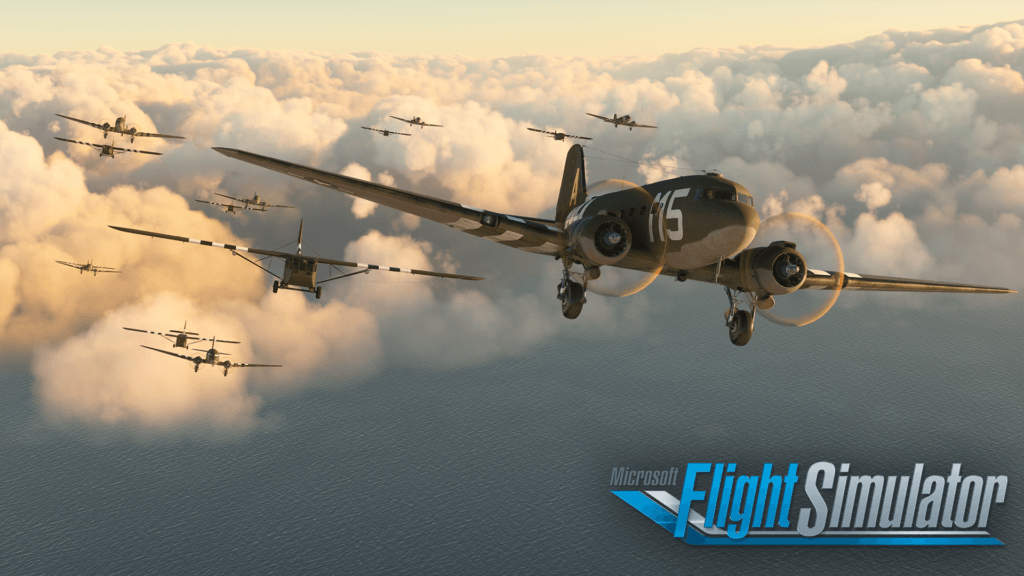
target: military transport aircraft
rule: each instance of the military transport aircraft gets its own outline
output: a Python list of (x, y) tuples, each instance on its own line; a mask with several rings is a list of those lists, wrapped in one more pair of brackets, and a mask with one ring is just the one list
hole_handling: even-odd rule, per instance
[(552, 136), (554, 140), (558, 141), (562, 141), (568, 138), (580, 139), (585, 140), (593, 140), (589, 137), (570, 135), (565, 133), (557, 132), (551, 132), (527, 127), (528, 130)]
[(143, 345), (141, 347), (186, 360), (193, 363), (195, 372), (198, 372), (201, 365), (205, 364), (213, 366), (222, 366), (224, 369), (224, 376), (227, 376), (230, 368), (251, 367), (283, 367), (279, 365), (250, 364), (240, 363), (234, 363), (229, 360), (220, 361), (220, 356), (226, 356), (230, 354), (221, 352), (215, 349), (217, 340), (215, 336), (212, 341), (211, 349), (207, 350), (205, 356), (196, 356), (192, 357), (163, 350)]
[(154, 155), (162, 155), (162, 153), (147, 151), (122, 148), (109, 145), (98, 144), (72, 140), (58, 137), (54, 137), (56, 139), (67, 142), (77, 143), (90, 146), (100, 151), (100, 157), (107, 157), (114, 158), (115, 154), (121, 152), (130, 152)]
[(286, 205), (277, 205), (271, 204), (261, 199), (256, 193), (251, 199), (245, 198), (237, 198), (215, 192), (216, 195), (240, 202), (243, 204), (243, 208), (251, 210), (265, 212), (267, 208), (294, 208), (294, 206)]
[[(624, 296), (640, 290), (660, 275), (724, 285), (730, 304), (725, 316), (731, 342), (744, 346), (752, 337), (754, 314), (759, 309), (767, 319), (789, 325), (804, 325), (774, 318), (768, 311), (775, 304), (775, 298), (804, 289), (834, 290), (832, 302), (840, 289), (886, 291), (981, 293), (1014, 293), (1003, 288), (855, 274), (810, 268), (791, 241), (772, 242), (769, 246), (749, 247), (761, 224), (750, 193), (743, 186), (716, 173), (681, 177), (588, 197), (582, 147), (575, 143), (568, 152), (554, 221), (491, 212), (236, 149), (213, 148), (222, 154), (443, 224), (520, 250), (553, 256), (563, 262), (563, 277), (557, 292), (565, 318), (577, 318), (586, 300), (587, 284), (601, 277), (601, 267), (625, 268), (650, 273), (646, 283), (614, 295)], [(751, 311), (739, 310), (740, 305), (749, 305)], [(577, 264), (584, 269), (580, 272), (571, 270)], [(827, 307), (806, 323), (823, 315)]]
[(196, 198), (193, 200), (201, 203), (205, 203), (223, 208), (225, 213), (234, 214), (239, 213), (235, 210), (244, 210), (246, 207), (232, 204), (227, 204), (215, 202), (212, 202)]
[(612, 124), (617, 128), (619, 126), (625, 126), (632, 130), (632, 128), (657, 128), (656, 126), (639, 124), (628, 115), (626, 115), (619, 117), (615, 114), (610, 118), (605, 117), (589, 113), (586, 114)]
[(60, 264), (78, 269), (81, 274), (85, 272), (92, 272), (95, 276), (99, 273), (122, 273), (109, 267), (95, 266), (90, 259), (86, 264), (80, 264), (61, 261), (54, 261)]
[(175, 139), (183, 139), (183, 136), (168, 135), (156, 133), (151, 133), (139, 132), (136, 128), (127, 126), (126, 116), (117, 118), (113, 126), (108, 123), (100, 124), (95, 123), (59, 114), (57, 116), (77, 122), (103, 130), (103, 135), (106, 139), (109, 132), (112, 132), (130, 137), (133, 144), (135, 137), (155, 137)]
[[(162, 337), (172, 343), (172, 348), (178, 347), (188, 349), (189, 345), (201, 341), (211, 341), (211, 338), (202, 338), (195, 332), (187, 332), (187, 322), (186, 320), (182, 330), (169, 330), (167, 334), (158, 332), (126, 327), (122, 328), (128, 331), (132, 331), (157, 335)], [(221, 339), (220, 342), (225, 343), (239, 344), (240, 342)]]
[(392, 134), (399, 135), (411, 136), (411, 134), (392, 131), (386, 129), (382, 130), (374, 128), (366, 127), (361, 127), (364, 129), (377, 132), (382, 134), (386, 137)]
[(426, 127), (444, 127), (441, 125), (430, 124), (423, 122), (419, 116), (415, 116), (410, 120), (405, 119), (394, 116), (388, 116), (390, 117), (412, 125), (420, 126), (421, 128)]
[[(115, 226), (109, 226), (119, 231), (147, 236), (222, 248), (230, 250), (235, 256), (239, 256), (278, 279), (273, 282), (273, 292), (277, 293), (280, 288), (314, 293), (317, 299), (321, 298), (321, 286), (317, 285), (316, 274), (319, 264), (328, 265), (330, 271), (339, 266), (357, 268), (361, 270), (324, 280), (320, 280), (319, 284), (375, 270), (466, 280), (482, 280), (483, 278), (413, 269), (381, 266), (370, 264), (342, 261), (302, 255), (302, 221), (300, 227), (297, 245), (297, 252), (293, 254), (232, 245)], [(280, 258), (285, 261), (284, 265), (283, 278), (257, 263), (269, 257)], [(255, 261), (246, 258), (241, 252), (265, 256)]]

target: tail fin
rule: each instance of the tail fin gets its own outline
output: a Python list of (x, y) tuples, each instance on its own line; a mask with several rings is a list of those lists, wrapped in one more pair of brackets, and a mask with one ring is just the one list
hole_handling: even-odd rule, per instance
[(297, 244), (297, 253), (301, 255), (302, 243), (302, 239), (303, 221), (304, 220), (300, 219), (300, 227), (298, 239)]
[(566, 217), (571, 210), (586, 200), (587, 194), (583, 150), (579, 144), (574, 144), (570, 149), (567, 155), (556, 211), (555, 220), (560, 224), (564, 224)]

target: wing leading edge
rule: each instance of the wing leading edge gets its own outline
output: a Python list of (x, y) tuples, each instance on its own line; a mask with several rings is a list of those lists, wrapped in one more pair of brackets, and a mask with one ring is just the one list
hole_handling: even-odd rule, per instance
[(332, 189), (388, 207), (446, 225), (473, 235), (491, 240), (510, 247), (529, 252), (553, 255), (560, 253), (567, 241), (565, 232), (560, 228), (529, 218), (491, 212), (390, 187), (240, 150), (227, 148), (214, 148), (217, 153)]
[[(871, 275), (864, 275), (846, 272), (842, 274), (842, 290), (881, 291), (924, 292), (967, 293), (1016, 293), (1016, 291), (1006, 288), (901, 278)], [(806, 280), (800, 289), (835, 289), (837, 285), (836, 279), (838, 272), (809, 269)]]

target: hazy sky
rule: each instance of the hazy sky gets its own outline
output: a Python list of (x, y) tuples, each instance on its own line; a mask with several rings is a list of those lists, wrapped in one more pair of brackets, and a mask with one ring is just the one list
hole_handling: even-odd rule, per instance
[(304, 1), (300, 2), (220, 1), (141, 2), (104, 4), (56, 0), (48, 2), (0, 2), (0, 52), (43, 53), (110, 46), (122, 50), (152, 49), (168, 43), (192, 41), (201, 45), (258, 47), (266, 49), (296, 49), (335, 52), (383, 51), (398, 54), (461, 54), (483, 58), (528, 53), (583, 56), (650, 55), (686, 51), (698, 47), (728, 47), (770, 45), (793, 47), (819, 46), (855, 41), (888, 29), (917, 30), (970, 26), (1020, 19), (1024, 14), (1019, 0), (947, 1), (840, 0), (827, 2), (800, 0), (755, 1), (640, 1), (627, 3), (606, 1), (523, 0), (511, 2), (378, 0), (373, 2)]

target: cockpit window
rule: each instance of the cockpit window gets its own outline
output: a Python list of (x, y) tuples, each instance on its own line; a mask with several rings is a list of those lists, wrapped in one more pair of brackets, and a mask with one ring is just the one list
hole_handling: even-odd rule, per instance
[(749, 206), (753, 207), (753, 201), (752, 196), (747, 195), (743, 194), (739, 194), (739, 201)]
[(703, 195), (705, 199), (716, 200), (737, 201), (737, 195), (735, 191), (706, 189)]

